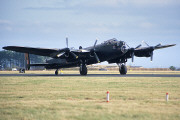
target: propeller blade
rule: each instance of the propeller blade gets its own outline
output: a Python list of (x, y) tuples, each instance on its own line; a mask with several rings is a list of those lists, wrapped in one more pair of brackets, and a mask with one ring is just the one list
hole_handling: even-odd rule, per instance
[(94, 44), (94, 50), (97, 42), (97, 38)]
[(151, 63), (153, 60), (153, 50), (151, 53), (151, 57), (150, 55), (151, 59)]
[(136, 49), (142, 46), (141, 44), (139, 45), (135, 48)]
[(75, 53), (71, 52), (70, 52), (73, 57), (77, 59), (78, 59), (78, 57)]
[(100, 63), (99, 57), (97, 55), (95, 51), (95, 47), (97, 43), (98, 39), (97, 41), (97, 37), (96, 40), (94, 44), (93, 50), (91, 51), (94, 55), (94, 56), (98, 63)]
[(142, 42), (148, 46), (150, 46), (143, 40)]
[(159, 46), (161, 46), (161, 44), (159, 44), (155, 46), (155, 48)]
[(131, 55), (132, 59), (132, 62), (134, 62), (134, 50)]
[(66, 37), (66, 42), (67, 48), (66, 48), (59, 50), (59, 54), (56, 55), (58, 58), (62, 56), (63, 55), (65, 55), (65, 57), (69, 57), (69, 53), (70, 54), (76, 59), (78, 59), (78, 57), (75, 53), (71, 52), (71, 50), (72, 49), (68, 48), (68, 37)]
[(96, 53), (94, 51), (94, 55), (98, 63), (100, 63), (100, 61)]
[(66, 45), (68, 49), (68, 37), (66, 37)]
[(126, 44), (129, 48), (130, 48), (128, 44)]
[(62, 56), (64, 53), (65, 55), (65, 52), (61, 52), (63, 53), (60, 53), (56, 55), (58, 58)]

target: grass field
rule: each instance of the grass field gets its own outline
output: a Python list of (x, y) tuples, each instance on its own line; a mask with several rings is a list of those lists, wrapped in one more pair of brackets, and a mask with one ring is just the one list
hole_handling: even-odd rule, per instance
[[(178, 77), (175, 78), (171, 77), (167, 78), (155, 77), (138, 77), (91, 77), (84, 76), (66, 77), (56, 76), (46, 77), (48, 76), (32, 77), (15, 76), (11, 77), (0, 77), (0, 119), (4, 120), (9, 119), (22, 119), (26, 120), (39, 119), (47, 120), (51, 119), (64, 120), (68, 119), (83, 120), (106, 120), (113, 119), (111, 120), (122, 119), (120, 120), (133, 119), (141, 120), (143, 119), (150, 120), (155, 119), (172, 120), (176, 120), (180, 119), (180, 78)], [(54, 71), (38, 71), (40, 72), (29, 71), (28, 73), (34, 74), (38, 73), (41, 74), (45, 73), (54, 74)], [(108, 90), (110, 93), (110, 101), (108, 104), (106, 101), (106, 93)], [(165, 100), (166, 91), (169, 93), (169, 100), (167, 103)], [(162, 74), (180, 74), (179, 72), (170, 73), (168, 72), (158, 72)], [(4, 74), (9, 73), (16, 74), (19, 72), (0, 72), (0, 74)], [(141, 74), (141, 72), (131, 72), (128, 74)], [(71, 73), (75, 74), (79, 74), (78, 71), (72, 72)], [(88, 73), (100, 73), (102, 72), (95, 72), (91, 71)], [(111, 72), (108, 74), (115, 74), (119, 72)], [(64, 74), (70, 73), (68, 71), (64, 71)], [(151, 72), (151, 74), (154, 73), (155, 75), (156, 72)], [(149, 72), (144, 72), (148, 74)], [(103, 71), (103, 73), (107, 73)]]

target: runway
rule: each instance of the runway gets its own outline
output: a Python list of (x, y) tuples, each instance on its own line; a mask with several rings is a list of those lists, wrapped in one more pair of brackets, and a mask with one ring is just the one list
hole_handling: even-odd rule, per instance
[(51, 77), (180, 77), (180, 74), (129, 74), (125, 75), (115, 74), (89, 74), (85, 76), (83, 76), (79, 74), (62, 74), (57, 76), (53, 74), (0, 74), (0, 77), (11, 77), (16, 76), (31, 77), (37, 77), (35, 76), (40, 77), (46, 77), (44, 76)]

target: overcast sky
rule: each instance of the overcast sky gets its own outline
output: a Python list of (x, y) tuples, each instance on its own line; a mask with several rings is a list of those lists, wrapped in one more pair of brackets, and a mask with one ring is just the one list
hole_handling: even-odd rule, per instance
[(65, 37), (68, 36), (69, 40), (69, 46), (77, 48), (80, 46), (87, 47), (94, 44), (96, 37), (99, 39), (98, 44), (109, 39), (114, 38), (125, 41), (129, 46), (134, 47), (138, 46), (144, 39), (149, 45), (166, 44), (177, 44), (175, 47), (154, 51), (154, 58), (153, 62), (150, 62), (150, 58), (135, 58), (135, 62), (131, 64), (131, 59), (127, 64), (146, 67), (168, 67), (172, 65), (175, 66), (180, 67), (180, 49), (179, 45), (180, 41), (180, 0), (0, 0), (0, 49), (1, 51), (3, 46), (11, 45), (22, 46), (40, 47), (49, 48), (63, 48), (66, 46)]

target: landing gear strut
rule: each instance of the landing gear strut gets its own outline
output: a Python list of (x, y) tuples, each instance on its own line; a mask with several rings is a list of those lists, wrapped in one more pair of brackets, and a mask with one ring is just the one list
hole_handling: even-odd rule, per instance
[(87, 75), (87, 68), (85, 64), (81, 64), (80, 67), (80, 69), (79, 70), (81, 75)]
[(55, 75), (58, 75), (58, 68), (55, 72)]
[(127, 71), (127, 68), (125, 64), (120, 64), (119, 67), (119, 71), (121, 75), (126, 75)]

